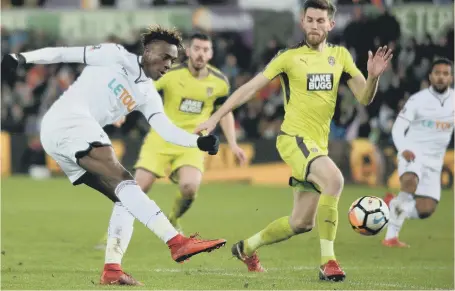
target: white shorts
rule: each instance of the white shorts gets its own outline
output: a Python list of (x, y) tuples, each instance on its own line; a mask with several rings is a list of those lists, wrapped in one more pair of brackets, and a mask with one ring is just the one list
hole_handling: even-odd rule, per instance
[(440, 200), (441, 192), (441, 171), (425, 165), (422, 161), (417, 158), (412, 162), (408, 162), (402, 157), (398, 157), (398, 173), (400, 177), (404, 174), (408, 172), (415, 173), (419, 179), (416, 191), (416, 196), (428, 197), (438, 201)]
[(76, 182), (86, 171), (78, 165), (78, 157), (80, 158), (87, 154), (95, 145), (111, 145), (111, 141), (97, 121), (89, 117), (83, 116), (71, 117), (60, 115), (60, 118), (54, 114), (46, 114), (43, 119), (41, 126), (41, 142), (45, 151), (56, 161), (72, 183)]

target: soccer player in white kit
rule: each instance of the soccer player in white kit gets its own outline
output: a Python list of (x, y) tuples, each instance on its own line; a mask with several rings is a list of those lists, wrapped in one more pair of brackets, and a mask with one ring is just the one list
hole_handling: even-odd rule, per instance
[(454, 129), (454, 90), (450, 87), (453, 81), (453, 63), (447, 59), (439, 59), (433, 62), (429, 76), (430, 87), (422, 90), (410, 97), (406, 104), (399, 114), (392, 130), (392, 137), (398, 152), (398, 168), (401, 188), (399, 193), (395, 198), (390, 194), (383, 199), (389, 204), (390, 212), (390, 219), (385, 239), (381, 242), (386, 247), (409, 247), (406, 243), (399, 241), (398, 236), (405, 219), (422, 219), (430, 217), (435, 210), (441, 196), (441, 174), (444, 157)]
[[(84, 184), (102, 193), (116, 204), (110, 222), (120, 218), (125, 219), (124, 213), (129, 212), (128, 219), (136, 218), (167, 244), (175, 261), (182, 262), (192, 256), (202, 252), (208, 252), (224, 245), (226, 241), (222, 239), (214, 240), (201, 240), (194, 236), (187, 238), (178, 233), (154, 201), (149, 199), (136, 183), (133, 177), (117, 160), (109, 138), (102, 127), (118, 120), (134, 110), (142, 112), (154, 130), (168, 142), (187, 147), (196, 147), (211, 154), (217, 154), (219, 142), (217, 137), (212, 135), (202, 136), (191, 134), (175, 126), (164, 113), (161, 98), (154, 87), (152, 79), (157, 79), (167, 71), (178, 56), (178, 50), (181, 46), (181, 36), (177, 31), (164, 29), (160, 27), (151, 27), (142, 39), (144, 50), (142, 57), (127, 52), (122, 46), (115, 44), (103, 44), (94, 46), (47, 48), (19, 54), (6, 55), (2, 61), (2, 74), (15, 75), (17, 67), (25, 64), (82, 63), (88, 64), (79, 77), (52, 106), (43, 118), (41, 126), (41, 141), (46, 152), (55, 159), (74, 185)], [(124, 272), (118, 263), (106, 264), (100, 280), (100, 284), (133, 285), (143, 285)], [(115, 238), (122, 232), (117, 229), (109, 229), (109, 237)], [(119, 246), (119, 253), (123, 252), (124, 246)]]

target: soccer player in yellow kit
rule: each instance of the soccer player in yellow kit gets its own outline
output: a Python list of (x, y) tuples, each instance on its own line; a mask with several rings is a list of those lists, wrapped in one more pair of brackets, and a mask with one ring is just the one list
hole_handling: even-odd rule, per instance
[[(196, 33), (190, 37), (190, 45), (187, 51), (188, 61), (174, 67), (154, 84), (163, 97), (165, 111), (174, 124), (190, 132), (194, 131), (197, 125), (207, 120), (214, 111), (226, 100), (230, 90), (229, 82), (226, 76), (217, 69), (208, 64), (213, 55), (212, 42), (209, 36), (201, 33)], [(135, 166), (136, 172), (135, 179), (146, 194), (156, 179), (165, 176), (165, 171), (170, 165), (170, 179), (179, 185), (179, 192), (174, 203), (173, 209), (169, 215), (169, 220), (177, 229), (181, 229), (179, 219), (190, 207), (194, 200), (199, 187), (204, 169), (204, 153), (200, 151), (173, 145), (162, 138), (152, 129), (145, 139), (137, 162)], [(241, 164), (245, 162), (246, 158), (244, 151), (237, 145), (235, 131), (233, 114), (231, 113), (222, 118), (220, 124), (229, 145), (232, 151)]]
[(292, 169), (292, 176), (288, 182), (294, 189), (294, 204), (291, 215), (277, 219), (258, 233), (247, 239), (237, 242), (232, 248), (232, 254), (245, 263), (249, 271), (264, 272), (256, 252), (259, 247), (286, 240), (295, 235), (310, 231), (317, 221), (319, 231), (321, 251), (321, 262), (319, 276), (321, 280), (341, 281), (345, 279), (345, 274), (336, 260), (333, 244), (335, 239), (338, 221), (338, 201), (343, 188), (343, 175), (335, 164), (328, 156), (328, 147), (329, 125), (334, 112), (339, 82), (343, 74), (348, 80), (348, 85), (360, 103), (367, 105), (372, 101), (376, 93), (379, 77), (386, 68), (392, 56), (391, 50), (384, 47), (379, 48), (374, 55), (370, 52), (367, 66), (368, 78), (366, 79), (357, 68), (347, 48), (331, 45), (326, 42), (327, 34), (334, 26), (335, 6), (327, 0), (307, 0), (304, 5), (301, 22), (305, 37), (305, 41), (296, 46), (278, 53), (265, 69), (246, 84), (239, 88), (210, 119), (198, 126), (196, 132), (213, 130), (219, 120), (234, 108), (251, 99), (254, 93), (276, 77), (280, 76), (285, 100), (285, 115), (280, 134), (277, 138), (277, 148), (282, 158)]

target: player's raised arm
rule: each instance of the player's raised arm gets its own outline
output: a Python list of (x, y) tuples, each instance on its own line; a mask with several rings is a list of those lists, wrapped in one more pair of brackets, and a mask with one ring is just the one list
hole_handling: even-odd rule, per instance
[(348, 80), (348, 85), (356, 98), (361, 104), (366, 105), (370, 104), (373, 100), (376, 94), (380, 75), (384, 72), (393, 56), (391, 50), (385, 46), (378, 49), (374, 56), (370, 50), (367, 66), (368, 74), (367, 80), (356, 67), (350, 55), (346, 57), (344, 69), (344, 72), (352, 77)]
[(91, 46), (71, 47), (50, 47), (22, 53), (5, 55), (2, 61), (2, 73), (14, 73), (18, 66), (23, 65), (28, 63), (39, 64), (70, 63), (82, 63), (90, 65), (111, 65), (117, 63), (123, 63), (124, 59), (124, 48), (119, 45), (110, 43)]
[(159, 94), (155, 91), (151, 91), (149, 101), (145, 104), (139, 107), (139, 111), (143, 113), (151, 127), (166, 141), (180, 146), (189, 147), (197, 147), (202, 151), (207, 151), (210, 155), (214, 155), (218, 152), (219, 144), (219, 140), (215, 135), (201, 136), (189, 133), (173, 124), (172, 121), (168, 118), (164, 112), (163, 105)]
[(411, 122), (415, 119), (415, 108), (414, 110), (415, 103), (415, 99), (409, 99), (408, 101), (399, 114), (392, 128), (391, 134), (395, 145), (400, 155), (402, 155), (407, 161), (411, 161), (415, 159), (415, 154), (407, 143), (406, 140), (406, 132), (409, 127)]

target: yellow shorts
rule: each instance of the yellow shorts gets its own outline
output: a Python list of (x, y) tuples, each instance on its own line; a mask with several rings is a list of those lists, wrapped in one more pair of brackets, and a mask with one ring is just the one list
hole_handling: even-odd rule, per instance
[(293, 136), (282, 133), (277, 137), (276, 147), (279, 153), (284, 162), (292, 168), (292, 176), (289, 181), (289, 186), (296, 187), (303, 191), (313, 191), (320, 192), (319, 186), (307, 181), (310, 165), (315, 159), (321, 156), (328, 156), (328, 151), (327, 147), (323, 148), (315, 141), (297, 136)]
[(204, 172), (204, 163), (205, 153), (196, 148), (188, 148), (179, 146), (169, 143), (164, 140), (155, 132), (151, 131), (145, 138), (137, 161), (134, 167), (135, 169), (142, 168), (154, 174), (159, 178), (164, 177), (168, 174), (170, 179), (175, 183), (178, 183), (178, 179), (177, 170), (183, 166), (191, 166), (203, 172)]

